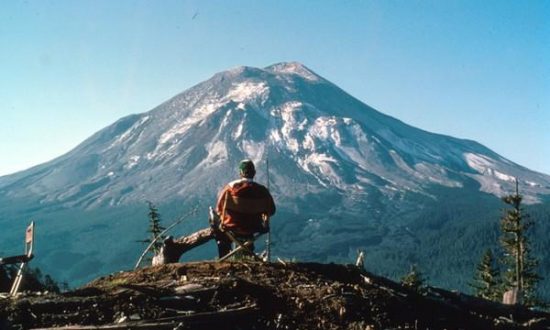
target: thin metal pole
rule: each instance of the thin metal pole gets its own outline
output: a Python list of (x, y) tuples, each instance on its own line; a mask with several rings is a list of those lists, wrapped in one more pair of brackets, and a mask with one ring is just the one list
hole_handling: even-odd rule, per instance
[[(267, 231), (266, 244), (266, 261), (270, 263), (271, 255), (270, 247), (271, 241), (271, 227), (270, 225), (268, 233)], [(266, 160), (266, 164), (267, 184), (267, 188), (269, 191), (270, 187), (269, 166), (269, 159), (267, 156)], [(266, 220), (269, 221), (269, 219), (269, 218)], [(268, 222), (268, 226), (269, 224), (269, 222)]]

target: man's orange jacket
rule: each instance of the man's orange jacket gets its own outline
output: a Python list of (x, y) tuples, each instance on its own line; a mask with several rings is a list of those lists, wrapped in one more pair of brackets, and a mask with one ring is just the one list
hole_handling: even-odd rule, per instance
[(263, 225), (263, 216), (271, 217), (275, 212), (276, 208), (273, 199), (268, 189), (264, 186), (255, 182), (250, 179), (244, 178), (229, 183), (221, 192), (218, 198), (217, 205), (217, 210), (222, 220), (222, 224), (224, 228), (232, 231), (237, 234), (248, 235), (258, 232), (266, 231)]

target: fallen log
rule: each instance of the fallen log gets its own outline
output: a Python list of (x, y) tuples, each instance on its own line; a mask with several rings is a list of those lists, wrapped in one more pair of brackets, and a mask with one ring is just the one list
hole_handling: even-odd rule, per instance
[(164, 241), (164, 245), (158, 255), (153, 258), (153, 265), (158, 265), (178, 262), (182, 255), (186, 252), (215, 238), (215, 234), (213, 229), (209, 227), (198, 231), (190, 235), (181, 237), (177, 239), (168, 238)]

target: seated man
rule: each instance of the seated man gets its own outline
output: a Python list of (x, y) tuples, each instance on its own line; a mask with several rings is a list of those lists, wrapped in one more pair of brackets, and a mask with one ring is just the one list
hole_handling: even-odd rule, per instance
[[(251, 160), (246, 159), (240, 162), (239, 167), (239, 171), (241, 179), (233, 181), (226, 185), (219, 195), (216, 208), (217, 212), (221, 219), (221, 229), (231, 231), (237, 239), (241, 239), (246, 240), (252, 238), (254, 233), (261, 233), (269, 231), (267, 219), (274, 214), (276, 209), (273, 199), (268, 189), (264, 186), (253, 181), (256, 172), (254, 164)], [(219, 258), (224, 256), (231, 251), (231, 240), (224, 234), (219, 232), (216, 236), (218, 247)], [(249, 247), (253, 251), (254, 247)]]
[[(238, 239), (247, 240), (253, 237), (253, 233), (263, 233), (269, 230), (268, 218), (275, 213), (275, 207), (273, 199), (267, 188), (253, 181), (255, 170), (253, 162), (249, 160), (243, 160), (239, 166), (241, 179), (229, 183), (221, 192), (217, 202), (216, 213), (211, 208), (210, 221), (210, 227), (198, 231), (190, 235), (175, 239), (171, 237), (166, 238), (160, 253), (153, 258), (153, 265), (178, 262), (182, 254), (191, 249), (207, 242), (211, 239), (215, 239), (217, 243), (219, 256), (221, 258), (230, 252), (232, 241), (223, 231), (228, 229)], [(247, 247), (253, 251), (254, 245)]]

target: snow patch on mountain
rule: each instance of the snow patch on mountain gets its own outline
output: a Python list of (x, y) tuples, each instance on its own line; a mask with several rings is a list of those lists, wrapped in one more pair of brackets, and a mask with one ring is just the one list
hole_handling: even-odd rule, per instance
[(376, 131), (378, 135), (388, 141), (395, 149), (416, 159), (434, 162), (438, 162), (443, 160), (443, 156), (448, 154), (447, 150), (437, 147), (437, 145), (432, 142), (425, 143), (424, 139), (414, 136), (414, 134), (406, 134), (401, 135), (400, 131), (389, 127), (385, 127)]
[(228, 158), (228, 153), (226, 145), (221, 141), (215, 141), (205, 146), (208, 153), (208, 155), (202, 163), (207, 167), (215, 167), (216, 165), (220, 165), (226, 162)]
[(270, 132), (269, 137), (270, 141), (274, 144), (280, 147), (281, 145), (282, 147), (283, 140), (280, 133), (278, 129), (272, 129)]
[(448, 171), (443, 167), (436, 164), (431, 164), (423, 162), (415, 164), (415, 170), (423, 174), (425, 179), (429, 180), (430, 182), (444, 186), (458, 188), (463, 187), (463, 185), (460, 181), (450, 179)]
[(265, 144), (262, 142), (257, 142), (250, 140), (242, 140), (239, 144), (240, 148), (248, 158), (252, 160), (257, 163), (261, 161), (264, 157), (265, 148)]
[(233, 132), (232, 133), (232, 138), (235, 140), (239, 139), (241, 137), (243, 130), (243, 126), (244, 126), (242, 122), (240, 122), (236, 130)]
[(336, 127), (338, 121), (336, 117), (332, 116), (322, 116), (317, 118), (308, 133), (312, 136), (316, 137), (321, 140), (327, 142), (333, 142), (336, 146), (340, 146), (341, 142), (339, 133)]
[(266, 68), (266, 70), (277, 73), (294, 74), (302, 77), (308, 80), (313, 81), (319, 81), (321, 78), (310, 70), (300, 63), (296, 62), (291, 62), (289, 63), (282, 63), (276, 64)]
[(150, 116), (143, 116), (140, 120), (135, 123), (128, 129), (115, 139), (105, 150), (106, 151), (107, 151), (113, 148), (118, 145), (124, 144), (127, 141), (135, 134), (140, 131), (140, 129), (150, 118)]
[(329, 155), (324, 153), (311, 153), (302, 158), (297, 159), (298, 163), (304, 171), (314, 176), (317, 180), (323, 187), (328, 187), (330, 183), (336, 186), (340, 186), (341, 181), (339, 177), (335, 171), (334, 172), (333, 166), (337, 166), (337, 160)]
[(525, 183), (531, 187), (543, 187), (538, 183), (526, 180)]
[(141, 156), (137, 155), (132, 155), (129, 160), (124, 167), (124, 168), (128, 170), (133, 168), (134, 167), (138, 164), (140, 159), (141, 159)]
[(177, 137), (182, 135), (186, 133), (189, 128), (203, 120), (206, 117), (213, 113), (224, 104), (216, 101), (215, 103), (211, 103), (205, 104), (195, 109), (190, 115), (186, 117), (182, 120), (176, 123), (161, 135), (158, 141), (159, 145), (165, 144)]
[(492, 159), (485, 156), (471, 153), (465, 153), (464, 157), (466, 160), (468, 165), (482, 175), (486, 175), (491, 176), (503, 181), (515, 182), (516, 178), (512, 175), (506, 174), (494, 168), (498, 166)]
[(508, 175), (493, 169), (487, 169), (488, 174), (492, 175), (499, 179), (504, 181), (515, 182), (515, 180), (516, 178), (510, 175)]
[(269, 88), (265, 82), (253, 82), (247, 81), (241, 83), (235, 84), (231, 90), (230, 90), (225, 98), (227, 100), (231, 100), (237, 103), (249, 101), (259, 99), (261, 104), (268, 96)]
[[(344, 133), (339, 135), (337, 142), (335, 139), (336, 147), (336, 151), (343, 157), (353, 163), (360, 168), (364, 170), (368, 170), (369, 163), (368, 154), (369, 150), (372, 150), (372, 145), (368, 136), (361, 128), (360, 124), (349, 118), (343, 118), (342, 120), (344, 124), (343, 127)], [(343, 140), (340, 139), (340, 135), (347, 137)]]
[(487, 168), (489, 168), (494, 165), (490, 158), (486, 157), (487, 156), (471, 153), (464, 153), (464, 157), (468, 165), (469, 166), (476, 171), (481, 174), (485, 174)]
[[(526, 172), (510, 162), (506, 161), (499, 162), (484, 155), (473, 153), (464, 153), (464, 158), (469, 166), (477, 172), (477, 174), (468, 174), (481, 184), (481, 191), (490, 193), (500, 197), (512, 193), (517, 179), (519, 183), (525, 185), (520, 189), (526, 203), (535, 203), (540, 201), (536, 194), (532, 194), (530, 189), (541, 189), (544, 191), (548, 191), (550, 187), (542, 174), (530, 172)], [(534, 180), (545, 180), (547, 187)]]
[(287, 149), (296, 154), (300, 149), (300, 144), (297, 138), (297, 133), (305, 129), (305, 125), (307, 124), (307, 118), (303, 114), (302, 108), (303, 104), (300, 102), (291, 101), (283, 104), (280, 109), (276, 110), (275, 116), (279, 115), (282, 120), (282, 126), (280, 129), (281, 136), (279, 137), (277, 133), (274, 138), (284, 143)]

